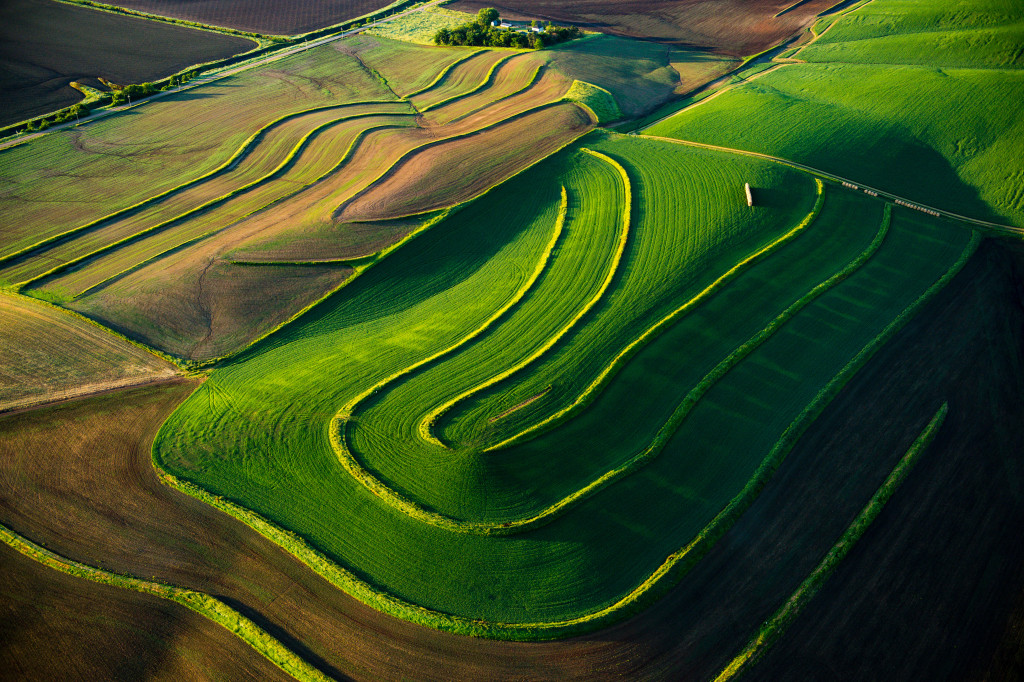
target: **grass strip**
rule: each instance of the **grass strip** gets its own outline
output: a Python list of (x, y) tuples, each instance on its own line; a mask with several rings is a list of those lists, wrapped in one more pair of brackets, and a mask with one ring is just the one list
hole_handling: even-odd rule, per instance
[(526, 84), (520, 88), (512, 92), (497, 99), (488, 102), (448, 121), (445, 125), (449, 125), (462, 120), (474, 114), (508, 100), (520, 94), (529, 89), (539, 81), (542, 71), (546, 66), (542, 64), (536, 68), (534, 73)]
[(123, 575), (97, 568), (64, 557), (31, 542), (0, 523), (0, 540), (27, 557), (62, 573), (104, 584), (131, 590), (164, 598), (182, 605), (225, 628), (285, 672), (302, 682), (326, 682), (330, 679), (298, 656), (253, 622), (223, 602), (208, 594)]
[[(534, 529), (548, 523), (604, 488), (644, 467), (657, 457), (694, 408), (709, 390), (734, 367), (765, 342), (780, 328), (813, 301), (852, 275), (871, 259), (882, 245), (891, 225), (891, 204), (886, 209), (878, 231), (869, 246), (839, 272), (814, 287), (782, 312), (764, 328), (725, 357), (692, 388), (646, 448), (618, 467), (607, 472), (587, 485), (566, 496), (533, 516), (496, 523), (466, 522), (428, 511), (400, 497), (366, 472), (358, 480), (389, 502), (397, 496), (401, 501), (400, 510), (418, 519), (446, 529), (460, 532), (488, 535), (508, 535)], [(387, 493), (378, 492), (377, 487), (384, 487)]]
[[(379, 175), (353, 194), (339, 205), (332, 213), (333, 218), (338, 219), (345, 208), (354, 201), (394, 174), (400, 165), (416, 154), (436, 146), (476, 135), (485, 132), (542, 110), (563, 104), (561, 101), (553, 101), (534, 106), (472, 130), (454, 135), (429, 141), (408, 150), (402, 154), (389, 166), (382, 171)], [(390, 219), (397, 219), (405, 216), (390, 216)]]
[(330, 425), (330, 442), (341, 464), (350, 475), (387, 503), (408, 515), (449, 530), (460, 531), (462, 523), (444, 516), (427, 511), (388, 486), (361, 465), (350, 450), (347, 443), (347, 426), (359, 403), (394, 381), (453, 352), (477, 338), (498, 322), (523, 301), (528, 292), (532, 289), (549, 264), (550, 258), (562, 235), (568, 208), (568, 196), (564, 185), (561, 191), (561, 203), (552, 236), (530, 275), (523, 284), (505, 304), (480, 325), (453, 344), (384, 378), (347, 402), (332, 419)]
[(498, 60), (492, 65), (483, 79), (479, 84), (470, 90), (422, 107), (418, 110), (422, 113), (447, 105), (456, 101), (470, 96), (491, 86), (497, 70), (511, 59), (518, 54), (510, 54)]
[(930, 444), (944, 422), (949, 404), (944, 402), (866, 505), (822, 560), (789, 598), (760, 629), (758, 633), (713, 681), (725, 682), (735, 677), (763, 656), (767, 649), (781, 637), (792, 622), (817, 593), (839, 564), (849, 553), (908, 475), (924, 451)]
[(309, 140), (322, 131), (341, 122), (354, 119), (380, 115), (374, 111), (331, 120), (320, 125), (307, 132), (291, 150), (285, 159), (272, 172), (176, 216), (99, 248), (93, 251), (58, 265), (30, 279), (18, 284), (18, 288), (24, 288), (68, 269), (73, 266), (132, 242), (225, 202), (271, 180), (288, 169), (304, 150)]
[(41, 249), (79, 233), (95, 227), (105, 222), (114, 220), (134, 211), (138, 210), (180, 191), (210, 179), (220, 174), (231, 170), (250, 153), (270, 129), (293, 118), (320, 111), (357, 105), (395, 103), (400, 100), (376, 100), (362, 102), (316, 107), (284, 115), (264, 125), (251, 135), (226, 161), (216, 168), (198, 177), (180, 184), (165, 191), (110, 214), (50, 237), (8, 254), (0, 256), (0, 265), (23, 256), (33, 251)]
[(959, 257), (944, 274), (907, 307), (851, 360), (816, 396), (790, 424), (742, 490), (729, 503), (690, 543), (673, 553), (649, 576), (630, 592), (608, 606), (574, 618), (557, 621), (525, 623), (505, 623), (468, 619), (410, 604), (367, 583), (311, 547), (299, 536), (283, 530), (252, 511), (214, 495), (194, 484), (182, 481), (165, 472), (154, 459), (154, 465), (163, 481), (181, 491), (208, 503), (244, 522), (272, 541), (277, 543), (330, 582), (351, 596), (388, 614), (419, 624), (455, 633), (493, 639), (524, 641), (539, 641), (569, 636), (596, 629), (609, 622), (636, 613), (680, 580), (734, 524), (758, 496), (796, 442), (838, 393), (887, 341), (893, 336), (962, 269), (982, 239), (974, 232), (969, 243)]
[(627, 363), (636, 353), (677, 321), (716, 294), (744, 272), (794, 239), (812, 224), (823, 208), (825, 197), (825, 184), (816, 178), (817, 198), (810, 212), (801, 222), (788, 232), (736, 264), (680, 307), (669, 313), (645, 331), (618, 354), (571, 404), (532, 426), (487, 449), (491, 451), (506, 448), (536, 437), (556, 427), (574, 416), (593, 402), (605, 386)]
[[(337, 163), (320, 176), (271, 201), (235, 218), (234, 224), (306, 190), (336, 171), (348, 161), (359, 143), (371, 132), (398, 127), (392, 124), (384, 124), (377, 126), (372, 126), (359, 132), (350, 144)], [(175, 251), (201, 241), (225, 228), (219, 227), (175, 245), (104, 279), (76, 294), (76, 298), (101, 287)], [(135, 234), (95, 252), (90, 255), (97, 255), (104, 250), (121, 245), (169, 223), (183, 218), (194, 212), (230, 198), (244, 189), (234, 190), (231, 196), (220, 197), (162, 224)], [(382, 115), (412, 115), (410, 114), (387, 114), (367, 113), (329, 122), (320, 127), (321, 129), (337, 123), (358, 118)], [(269, 176), (249, 184), (265, 182)], [(314, 129), (307, 137), (319, 131)], [(46, 277), (45, 273), (37, 278)], [(289, 162), (287, 158), (282, 166)]]
[(603, 298), (618, 272), (629, 236), (632, 210), (631, 182), (625, 168), (612, 158), (602, 153), (581, 147), (582, 151), (611, 165), (621, 177), (624, 187), (624, 203), (620, 235), (612, 262), (600, 287), (591, 299), (559, 330), (532, 354), (515, 365), (458, 395), (428, 413), (419, 423), (418, 432), (423, 439), (440, 447), (449, 447), (432, 433), (433, 426), (439, 418), (456, 404), (497, 383), (519, 372), (546, 354), (553, 346), (579, 323)]
[(421, 94), (439, 85), (454, 68), (479, 54), (487, 51), (485, 50), (473, 50), (466, 55), (445, 67), (428, 85), (402, 96), (406, 101), (413, 97)]

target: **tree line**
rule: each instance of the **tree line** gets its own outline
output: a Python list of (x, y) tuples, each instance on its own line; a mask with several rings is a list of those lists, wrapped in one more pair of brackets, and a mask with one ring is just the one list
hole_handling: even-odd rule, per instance
[[(579, 27), (557, 27), (549, 24), (540, 32), (529, 31), (523, 32), (498, 28), (492, 24), (499, 21), (500, 17), (498, 11), (492, 8), (484, 8), (479, 11), (476, 20), (453, 28), (442, 28), (435, 33), (434, 40), (435, 45), (498, 47), (525, 49), (539, 49), (578, 38), (583, 34)], [(531, 22), (535, 27), (537, 22)]]

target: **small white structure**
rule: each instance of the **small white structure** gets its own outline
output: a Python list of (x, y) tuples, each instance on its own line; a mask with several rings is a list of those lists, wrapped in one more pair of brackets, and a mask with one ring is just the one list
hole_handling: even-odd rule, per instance
[(748, 207), (754, 207), (754, 201), (751, 187), (749, 183), (745, 183), (745, 191), (747, 203)]

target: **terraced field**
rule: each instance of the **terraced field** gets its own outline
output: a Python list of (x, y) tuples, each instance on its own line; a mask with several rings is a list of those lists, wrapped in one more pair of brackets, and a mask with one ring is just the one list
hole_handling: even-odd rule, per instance
[[(1012, 535), (1022, 517), (1018, 422), (1024, 381), (1021, 248), (1024, 214), (1017, 92), (1024, 13), (993, 0), (950, 8), (937, 0), (868, 0), (820, 17), (811, 31), (692, 96), (683, 111), (631, 136), (594, 127), (613, 120), (623, 130), (734, 67), (749, 45), (776, 44), (834, 2), (682, 3), (634, 22), (627, 8), (596, 8), (590, 19), (611, 32), (643, 31), (660, 42), (594, 35), (542, 51), (435, 48), (366, 35), (350, 35), (0, 152), (0, 355), (0, 536), (5, 574), (0, 659), (30, 677), (110, 675), (113, 654), (134, 658), (124, 675), (322, 679), (786, 679), (839, 665), (861, 677), (978, 677), (1013, 668), (1024, 548)], [(50, 636), (74, 673), (34, 654)], [(102, 637), (118, 639), (114, 653), (73, 651)], [(23, 599), (22, 591), (53, 589), (68, 598)], [(133, 611), (152, 646), (128, 632)], [(78, 613), (100, 601), (96, 629)], [(531, 4), (551, 16), (582, 11)]]
[[(343, 588), (394, 614), (448, 629), (499, 637), (544, 638), (594, 626), (628, 612), (677, 580), (713, 537), (746, 505), (817, 409), (820, 393), (910, 304), (962, 264), (974, 246), (967, 229), (890, 214), (862, 195), (821, 187), (775, 164), (624, 137), (591, 136), (582, 143), (593, 152), (567, 151), (470, 205), (417, 239), (417, 251), (399, 251), (301, 322), (274, 336), (245, 359), (216, 373), (164, 426), (154, 448), (159, 464), (298, 533), (375, 587), (343, 582)], [(290, 427), (279, 433), (232, 415), (253, 413), (271, 394), (284, 409), (265, 418)], [(263, 457), (228, 461), (217, 456), (220, 438), (242, 443)], [(764, 200), (753, 229), (739, 178), (750, 178)], [(488, 449), (551, 417), (543, 430), (495, 452)], [(711, 209), (705, 214), (666, 209), (673, 195)], [(315, 377), (342, 361), (347, 371), (322, 384)], [(271, 502), (265, 485), (294, 491)], [(629, 439), (614, 427), (621, 419), (631, 423)], [(537, 197), (532, 205), (516, 200), (519, 192)], [(398, 601), (370, 596), (382, 588)]]
[[(228, 79), (180, 96), (202, 102), (222, 88), (239, 87), (244, 93), (217, 104), (219, 116), (206, 118), (202, 105), (195, 105), (208, 143), (229, 123), (234, 134), (212, 154), (196, 140), (192, 161), (203, 158), (177, 185), (165, 185), (169, 168), (160, 177), (141, 175), (135, 193), (95, 202), (108, 212), (76, 212), (87, 220), (70, 224), (66, 213), (42, 230), (28, 227), (58, 212), (62, 201), (27, 209), (26, 194), (39, 191), (49, 173), (17, 149), (6, 152), (24, 190), (7, 197), (25, 223), (14, 223), (7, 254), (0, 256), (0, 277), (20, 290), (53, 299), (180, 357), (202, 360), (231, 353), (275, 328), (368, 266), (354, 261), (396, 246), (407, 235), (430, 222), (430, 212), (456, 205), (557, 150), (594, 125), (586, 111), (560, 100), (571, 82), (533, 56), (486, 49), (452, 58), (451, 52), (412, 46), (391, 46), (363, 37), (352, 43), (293, 56), (248, 79), (283, 84), (279, 97), (294, 93), (288, 107), (256, 106), (251, 88)], [(376, 69), (410, 53), (439, 61), (430, 80), (386, 78)], [(81, 163), (87, 177), (113, 186), (113, 179), (99, 175), (115, 162), (72, 155), (71, 167)], [(288, 257), (271, 268), (236, 265), (267, 258), (282, 241), (290, 245)], [(159, 103), (140, 128), (153, 131), (177, 103)], [(383, 222), (376, 237), (348, 240), (364, 221)], [(319, 231), (309, 251), (296, 250), (292, 235)], [(229, 118), (227, 107), (248, 102), (252, 110)], [(53, 136), (53, 154), (60, 152), (64, 136)], [(249, 131), (237, 124), (248, 115), (255, 125)], [(293, 96), (312, 87), (304, 101)], [(156, 137), (144, 144), (158, 152)], [(410, 94), (400, 99), (392, 88)]]

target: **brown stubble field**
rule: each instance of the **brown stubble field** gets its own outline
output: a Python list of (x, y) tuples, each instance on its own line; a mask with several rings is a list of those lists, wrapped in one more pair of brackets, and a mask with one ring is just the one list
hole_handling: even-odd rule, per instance
[[(557, 642), (522, 644), (457, 637), (389, 618), (345, 596), (245, 526), (160, 484), (150, 464), (149, 445), (162, 420), (193, 388), (192, 382), (137, 389), (0, 418), (0, 522), (72, 559), (219, 595), (328, 674), (364, 679), (503, 679), (519, 677), (550, 679), (705, 679), (716, 674), (753, 634), (735, 625), (767, 617), (813, 567), (817, 547), (826, 552), (843, 529), (841, 514), (828, 526), (813, 509), (845, 509), (853, 516), (934, 411), (935, 395), (950, 402), (950, 418), (914, 473), (828, 585), (768, 657), (751, 671), (751, 679), (799, 679), (838, 651), (856, 658), (846, 679), (878, 678), (900, 656), (917, 670), (970, 672), (1008, 665), (992, 658), (1024, 586), (1020, 570), (1024, 553), (1016, 532), (1024, 518), (1024, 507), (1013, 493), (1016, 474), (1001, 472), (1005, 489), (992, 490), (993, 472), (1024, 444), (1013, 427), (1023, 416), (1019, 399), (1024, 373), (1014, 341), (1023, 325), (1020, 254), (987, 242), (959, 276), (866, 366), (800, 441), (754, 506), (682, 583), (643, 614), (592, 635)], [(986, 553), (1007, 559), (998, 574), (978, 581), (987, 564), (970, 560)], [(929, 638), (944, 627), (957, 646), (936, 649)], [(979, 442), (986, 445), (986, 463), (963, 461)], [(905, 582), (917, 570), (932, 570), (934, 578), (913, 577), (914, 591)], [(879, 654), (857, 658), (866, 639)], [(918, 553), (919, 563), (897, 560), (907, 551)], [(878, 612), (878, 602), (902, 607)], [(951, 359), (936, 368), (932, 357)]]
[(207, 24), (272, 35), (290, 35), (308, 32), (318, 28), (334, 25), (368, 13), (390, 4), (389, 0), (233, 0), (229, 3), (222, 0), (113, 0), (110, 4), (134, 10)]
[(493, 6), (509, 19), (541, 19), (561, 23), (569, 23), (600, 32), (673, 44), (683, 47), (701, 48), (736, 56), (749, 56), (772, 46), (813, 23), (816, 15), (839, 3), (834, 0), (812, 0), (777, 18), (773, 16), (794, 2), (789, 0), (635, 0), (623, 2), (616, 0), (595, 0), (584, 2), (580, 0), (499, 0), (493, 3), (476, 0), (459, 0), (449, 5), (450, 9), (473, 13), (484, 7)]
[[(535, 59), (515, 57), (486, 81), (489, 67), (509, 53), (493, 53), (461, 63), (434, 87), (411, 99), (415, 105), (437, 105), (420, 116), (385, 114), (345, 121), (318, 134), (281, 179), (246, 192), (226, 202), (84, 261), (81, 265), (41, 280), (34, 288), (80, 295), (66, 305), (148, 344), (188, 359), (202, 360), (232, 353), (340, 285), (353, 271), (347, 263), (309, 266), (302, 263), (340, 258), (371, 245), (388, 245), (405, 235), (389, 229), (381, 240), (368, 240), (349, 226), (383, 221), (413, 229), (421, 223), (393, 220), (456, 205), (509, 177), (591, 130), (594, 124), (583, 110), (570, 103), (557, 103), (571, 81), (546, 66), (539, 78), (530, 81), (538, 66)], [(289, 247), (287, 269), (234, 265), (231, 260), (267, 260), (275, 244), (289, 243), (310, 228), (320, 236), (306, 253)], [(160, 203), (148, 218), (143, 212), (84, 233), (78, 241), (94, 241), (102, 230), (118, 235), (138, 233), (170, 215)], [(9, 270), (48, 267), (41, 259), (38, 267), (30, 260)], [(198, 187), (186, 191), (205, 198), (210, 193)], [(461, 96), (486, 82), (480, 93)], [(487, 92), (497, 89), (497, 98), (489, 102)], [(74, 241), (57, 247), (68, 252)]]
[(44, 0), (6, 0), (0, 6), (0, 126), (51, 112), (82, 100), (82, 94), (67, 84), (78, 80), (95, 87), (103, 87), (95, 78), (102, 77), (119, 84), (138, 83), (156, 80), (198, 63), (223, 58), (252, 49), (256, 44), (252, 40), (155, 22)]

